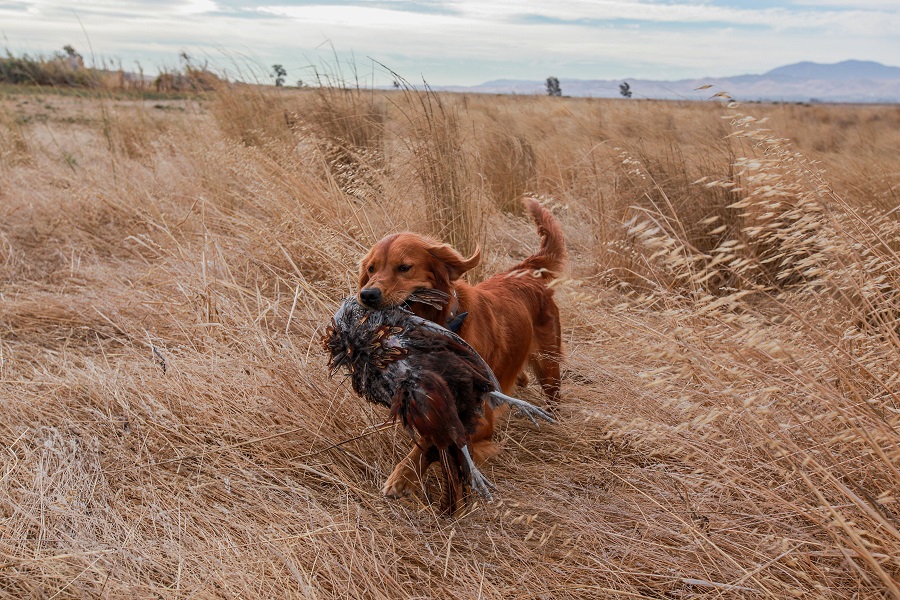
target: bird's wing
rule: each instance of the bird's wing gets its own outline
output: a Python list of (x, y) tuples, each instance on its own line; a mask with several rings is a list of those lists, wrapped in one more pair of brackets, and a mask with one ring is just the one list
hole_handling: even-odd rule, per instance
[(423, 330), (430, 333), (443, 336), (451, 342), (448, 347), (467, 361), (478, 371), (484, 374), (494, 389), (489, 392), (489, 401), (492, 409), (505, 404), (514, 409), (518, 414), (526, 416), (536, 425), (538, 425), (535, 417), (554, 423), (555, 421), (550, 414), (526, 401), (503, 394), (498, 379), (484, 359), (463, 338), (438, 324), (410, 313), (409, 317), (419, 327)]
[(446, 328), (434, 322), (423, 318), (410, 312), (407, 318), (411, 320), (417, 327), (429, 333), (442, 336), (455, 343), (456, 347), (450, 343), (449, 348), (465, 358), (469, 362), (479, 371), (483, 372), (486, 377), (497, 391), (501, 388), (498, 379), (481, 355), (473, 348), (460, 336)]

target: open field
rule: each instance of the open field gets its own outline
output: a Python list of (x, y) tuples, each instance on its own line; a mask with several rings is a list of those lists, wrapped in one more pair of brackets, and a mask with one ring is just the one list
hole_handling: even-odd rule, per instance
[[(440, 95), (403, 90), (378, 94), (330, 89), (284, 91), (238, 88), (184, 100), (23, 93), (4, 87), (0, 111), (0, 597), (613, 598), (900, 598), (900, 200), (900, 106), (751, 105)], [(358, 399), (341, 379), (328, 380), (318, 336), (341, 299), (355, 289), (357, 259), (383, 234), (404, 229), (431, 233), (466, 251), (484, 247), (483, 276), (507, 267), (537, 248), (537, 236), (517, 205), (523, 193), (540, 195), (562, 222), (570, 248), (570, 275), (557, 283), (567, 357), (559, 424), (536, 429), (518, 419), (503, 420), (497, 438), (504, 450), (482, 470), (498, 487), (497, 499), (455, 520), (437, 514), (437, 503), (423, 497), (385, 500), (379, 486), (411, 444), (400, 428), (367, 429), (388, 416)], [(534, 382), (519, 395), (541, 404)], [(427, 485), (436, 496), (435, 469)]]

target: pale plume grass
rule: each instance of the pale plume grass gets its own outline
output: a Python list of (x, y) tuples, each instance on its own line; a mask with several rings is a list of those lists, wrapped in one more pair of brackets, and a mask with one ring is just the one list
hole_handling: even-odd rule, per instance
[[(284, 116), (312, 98), (310, 90), (272, 95), (256, 88), (231, 88), (208, 107), (185, 101), (183, 112), (116, 105), (105, 120), (96, 99), (64, 99), (76, 121), (50, 116), (21, 127), (31, 159), (4, 163), (0, 226), (0, 466), (0, 596), (113, 597), (503, 598), (516, 597), (896, 597), (900, 549), (897, 514), (900, 414), (897, 321), (897, 213), (887, 214), (897, 176), (863, 183), (848, 157), (804, 147), (823, 119), (847, 116), (846, 139), (879, 109), (854, 122), (852, 107), (752, 107), (772, 116), (769, 125), (708, 105), (447, 96), (416, 90), (387, 93), (379, 158), (353, 150), (361, 165), (377, 175), (382, 191), (361, 194), (334, 174), (315, 123), (293, 127)], [(387, 415), (357, 399), (341, 379), (328, 380), (318, 341), (324, 322), (355, 285), (357, 260), (377, 237), (403, 227), (428, 231), (426, 210), (446, 210), (432, 232), (450, 242), (454, 211), (469, 212), (483, 227), (465, 239), (484, 241), (486, 274), (515, 263), (538, 246), (531, 222), (492, 207), (478, 174), (488, 149), (479, 127), (499, 114), (520, 115), (510, 132), (533, 145), (536, 171), (528, 184), (561, 218), (571, 252), (571, 277), (556, 282), (567, 353), (560, 424), (537, 431), (512, 418), (499, 420), (500, 456), (486, 466), (499, 498), (454, 521), (437, 515), (438, 477), (428, 476), (429, 498), (383, 499), (378, 488), (411, 443), (400, 429), (379, 427)], [(138, 152), (111, 140), (133, 135)], [(517, 392), (540, 403), (535, 385)], [(886, 174), (897, 170), (883, 151)]]
[(230, 90), (217, 96), (213, 108), (213, 112), (224, 135), (233, 140), (237, 140), (248, 146), (260, 146), (273, 139), (285, 143), (291, 141), (290, 120), (290, 113), (284, 96), (257, 86), (235, 84)]
[(343, 191), (363, 201), (380, 199), (383, 195), (382, 182), (385, 149), (384, 144), (385, 133), (384, 129), (387, 109), (382, 98), (376, 96), (372, 90), (361, 89), (358, 84), (327, 85), (330, 79), (319, 79), (321, 85), (301, 96), (302, 101), (290, 113), (292, 125), (299, 133), (317, 145), (325, 161), (329, 175)]

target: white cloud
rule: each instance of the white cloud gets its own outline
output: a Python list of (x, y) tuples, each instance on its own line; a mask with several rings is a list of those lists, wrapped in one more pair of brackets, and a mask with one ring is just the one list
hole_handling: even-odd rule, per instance
[(888, 3), (872, 2), (885, 10), (828, 10), (784, 7), (754, 9), (718, 6), (697, 2), (656, 2), (633, 0), (568, 0), (533, 2), (519, 2), (507, 0), (484, 2), (477, 0), (450, 0), (447, 5), (472, 18), (505, 21), (521, 16), (572, 22), (625, 20), (656, 24), (730, 24), (736, 27), (763, 26), (775, 29), (809, 29), (823, 27), (851, 27), (858, 31), (896, 31), (900, 30), (900, 11), (895, 1), (888, 11)]
[(898, 5), (896, 0), (793, 0), (791, 4), (799, 6), (813, 7), (814, 8), (831, 7), (862, 10), (883, 10), (896, 13), (898, 9)]
[(217, 4), (212, 0), (189, 0), (182, 5), (178, 7), (176, 11), (185, 14), (199, 14), (211, 12), (217, 10)]
[(433, 28), (467, 24), (470, 20), (459, 17), (362, 6), (331, 5), (293, 6), (276, 6), (261, 6), (257, 9), (263, 13), (288, 17), (299, 23), (312, 23), (361, 29), (378, 29), (385, 28), (402, 30), (411, 27), (424, 27)]

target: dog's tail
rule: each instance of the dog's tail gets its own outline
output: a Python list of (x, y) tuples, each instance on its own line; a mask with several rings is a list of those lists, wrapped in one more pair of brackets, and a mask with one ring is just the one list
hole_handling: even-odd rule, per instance
[(555, 217), (534, 198), (526, 198), (523, 203), (537, 226), (538, 233), (541, 238), (541, 242), (539, 250), (516, 266), (513, 270), (525, 270), (539, 272), (543, 279), (548, 280), (558, 276), (564, 271), (567, 260), (567, 252), (562, 230), (559, 223)]

